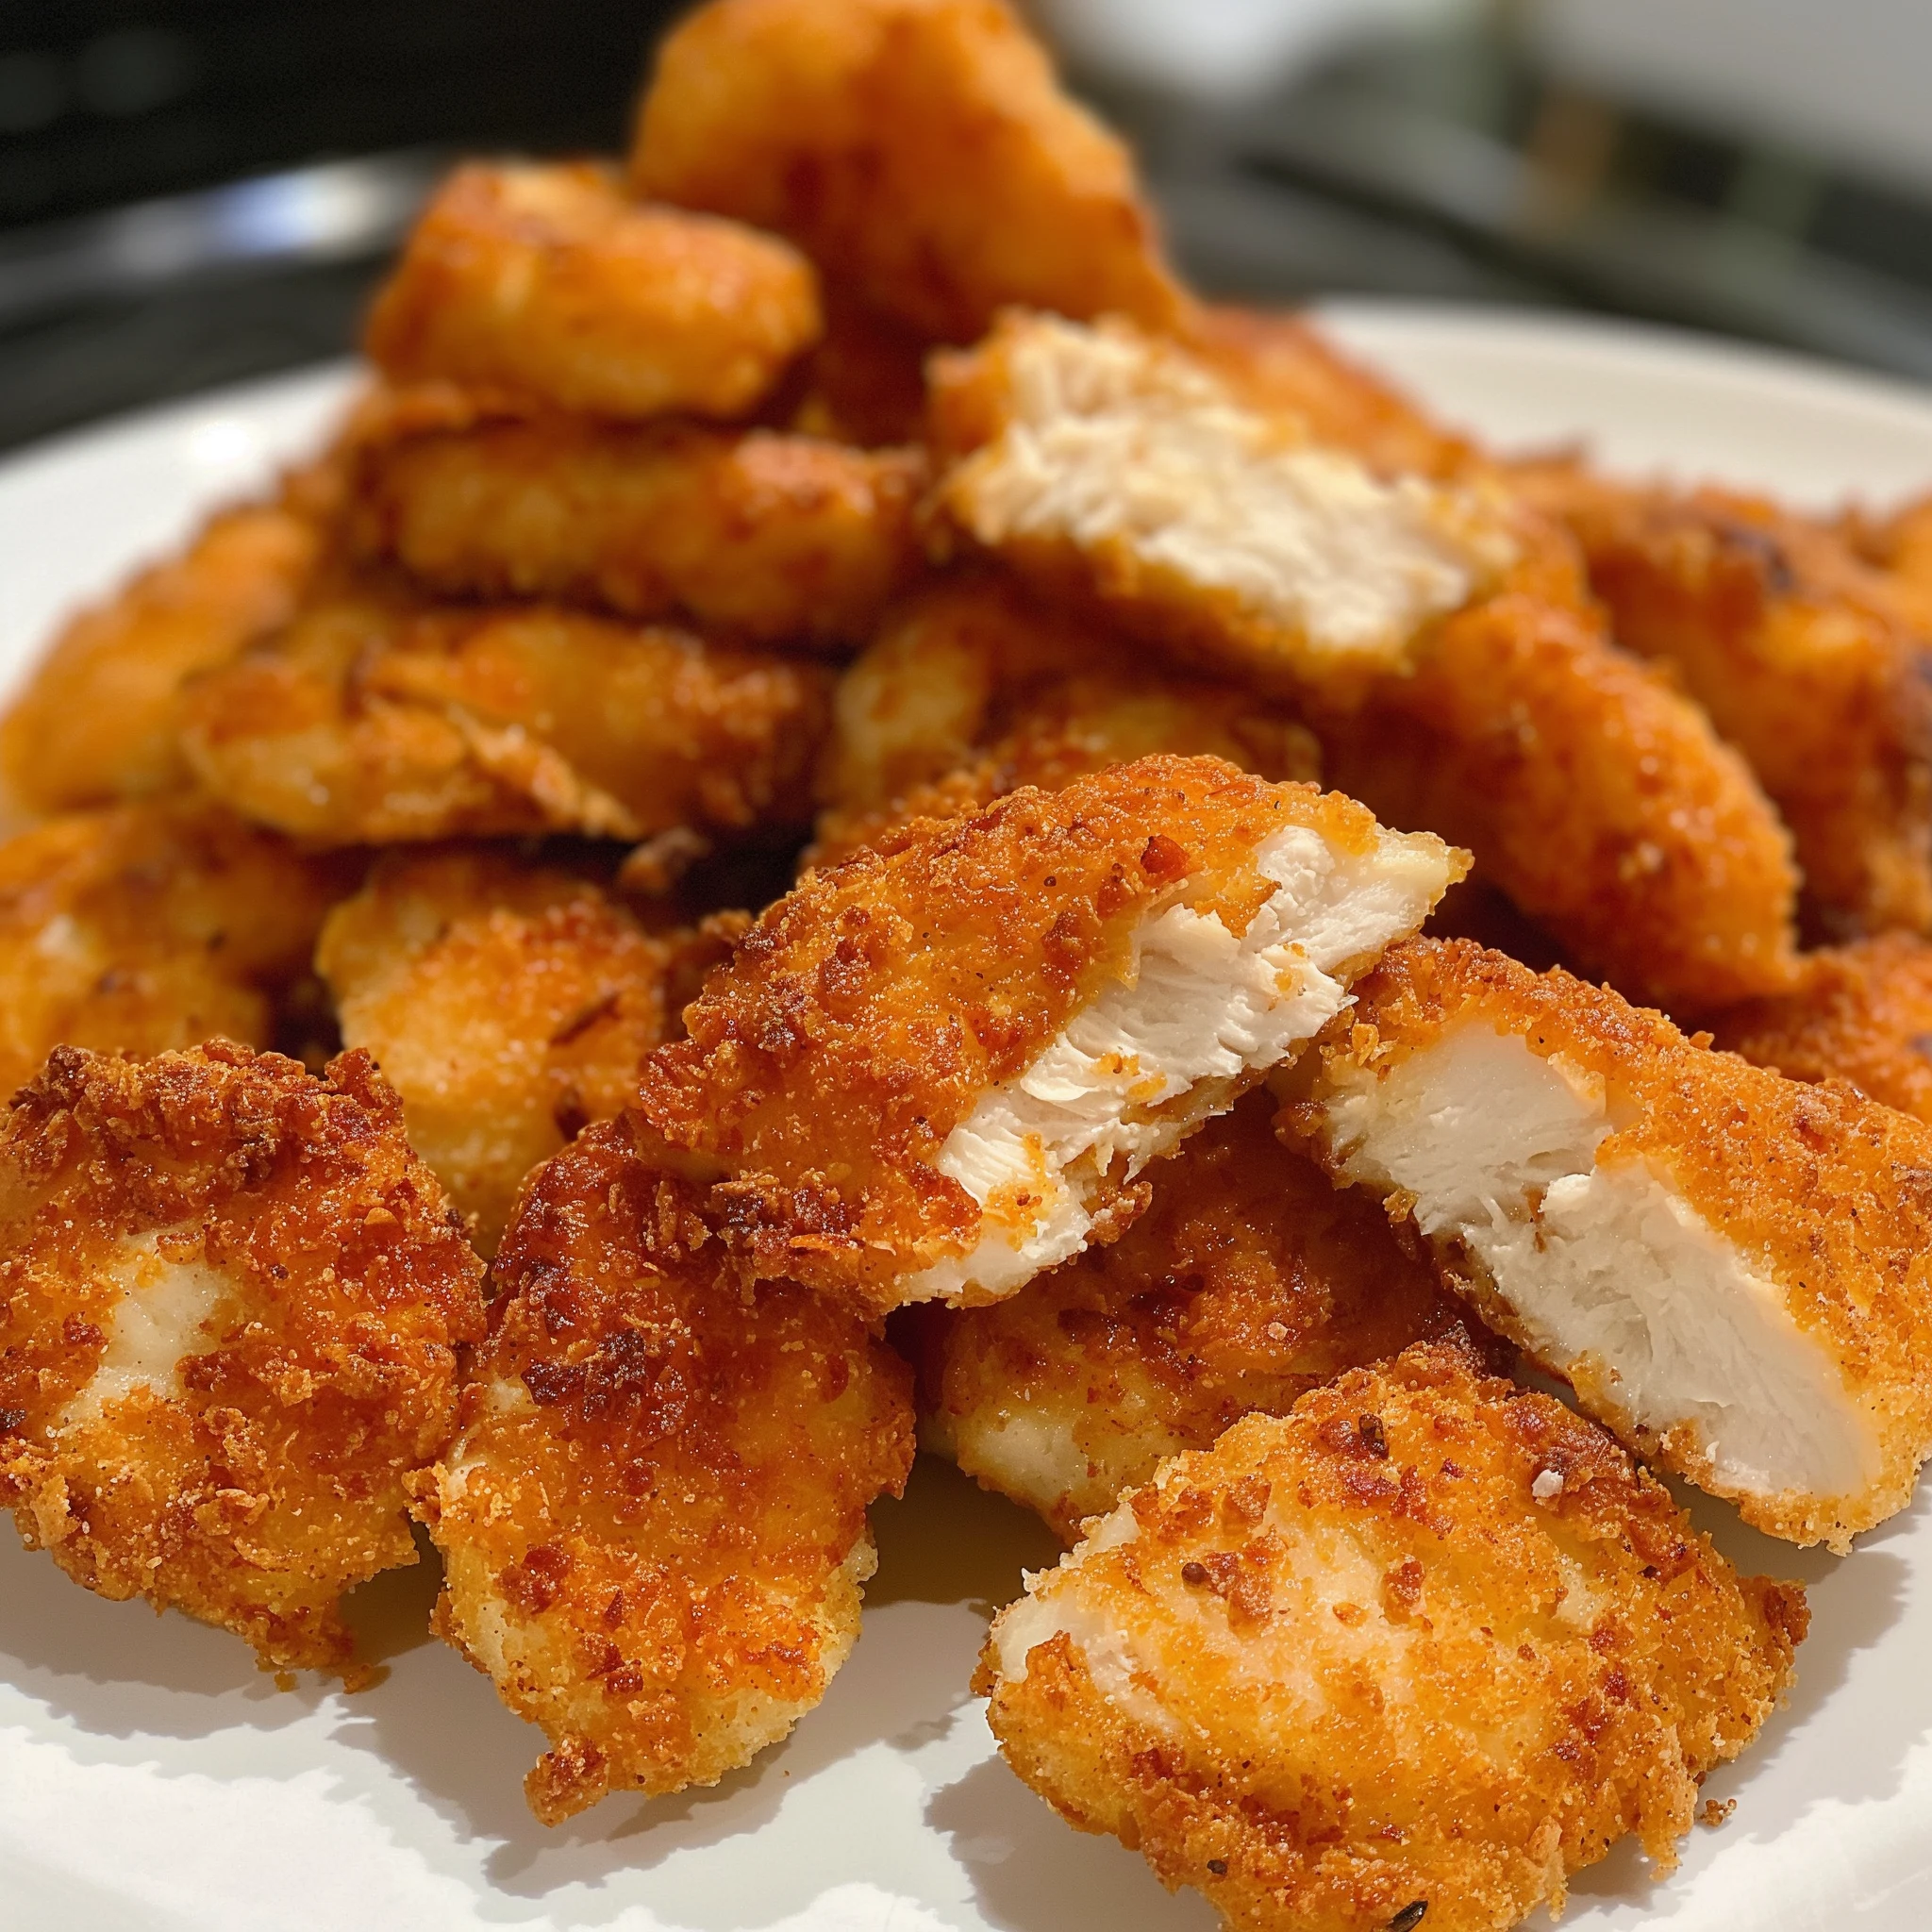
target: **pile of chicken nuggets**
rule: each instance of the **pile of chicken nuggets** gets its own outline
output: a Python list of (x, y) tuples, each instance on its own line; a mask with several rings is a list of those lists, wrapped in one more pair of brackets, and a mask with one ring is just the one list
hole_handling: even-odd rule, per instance
[(1434, 423), (1296, 319), (1207, 304), (1171, 272), (1124, 147), (1071, 99), (1005, 0), (708, 0), (661, 47), (625, 162), (466, 164), (433, 195), (367, 323), (372, 380), (325, 450), (66, 626), (0, 724), (15, 834), (0, 853), (0, 1489), (25, 1537), (82, 1584), (230, 1628), (273, 1670), (364, 1679), (340, 1599), (433, 1540), (443, 1572), (434, 1625), (548, 1741), (525, 1789), (538, 1818), (717, 1780), (789, 1732), (858, 1640), (874, 1500), (902, 1491), (917, 1444), (1042, 1516), (1070, 1546), (992, 1624), (974, 1684), (1013, 1770), (1078, 1828), (1114, 1834), (1245, 1928), (1509, 1927), (1628, 1834), (1668, 1872), (1707, 1772), (1744, 1750), (1789, 1687), (1807, 1612), (1798, 1585), (1735, 1574), (1653, 1470), (1713, 1494), (1770, 1536), (1840, 1551), (1911, 1498), (1932, 1417), (1932, 508), (1809, 519), (1753, 496), (1606, 477), (1574, 453), (1507, 459)]

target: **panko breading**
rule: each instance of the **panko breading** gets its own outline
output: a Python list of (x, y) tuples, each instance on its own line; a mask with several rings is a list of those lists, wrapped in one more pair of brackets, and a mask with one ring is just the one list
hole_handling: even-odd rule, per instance
[(809, 775), (828, 723), (830, 674), (817, 665), (708, 642), (679, 628), (641, 627), (549, 607), (424, 607), (374, 592), (346, 592), (311, 606), (278, 638), (189, 688), (181, 742), (206, 789), (246, 816), (314, 842), (333, 844), (570, 831), (633, 841), (674, 827), (727, 832), (804, 825), (809, 819)]
[(558, 599), (648, 621), (676, 614), (758, 642), (831, 645), (862, 643), (889, 600), (922, 566), (912, 514), (924, 466), (912, 450), (866, 452), (814, 439), (758, 431), (735, 434), (681, 423), (635, 427), (549, 417), (489, 421), (371, 438), (364, 452), (355, 524), (363, 553), (393, 558), (428, 589), (444, 594)]
[(1452, 1331), (1468, 1319), (1461, 1305), (1439, 1286), (1431, 1268), (1400, 1247), (1381, 1208), (1356, 1190), (1336, 1190), (1320, 1169), (1274, 1137), (1272, 1098), (1257, 1091), (1147, 1172), (1153, 1196), (1147, 1208), (1114, 1244), (1089, 1249), (995, 1307), (909, 1311), (898, 1339), (919, 1364), (923, 1441), (985, 1486), (1035, 1509), (1070, 1543), (1083, 1519), (1105, 1512), (1173, 1454), (1208, 1446), (1251, 1410), (1285, 1413), (1304, 1393), (1340, 1373)]
[(328, 904), (354, 884), (341, 867), (299, 855), (281, 840), (200, 801), (158, 800), (56, 818), (0, 844), (0, 1100), (30, 1077), (57, 1044), (147, 1055), (221, 1036), (256, 1047), (272, 1042), (277, 998), (303, 974)]
[(1932, 1437), (1932, 1128), (1842, 1087), (1806, 1086), (1686, 1038), (1671, 1022), (1558, 970), (1541, 974), (1465, 941), (1421, 941), (1396, 949), (1358, 986), (1355, 1024), (1324, 1049), (1310, 1090), (1287, 1118), (1340, 1178), (1367, 1186), (1412, 1222), (1488, 1323), (1573, 1386), (1582, 1406), (1647, 1458), (1735, 1503), (1746, 1521), (1778, 1537), (1839, 1548), (1906, 1504)]
[(1688, 492), (1612, 483), (1574, 463), (1525, 467), (1516, 478), (1534, 503), (1563, 520), (1584, 548), (1593, 591), (1607, 607), (1619, 643), (1671, 664), (1725, 738), (1740, 749), (1792, 831), (1809, 909), (1824, 929), (1840, 938), (1893, 927), (1932, 928), (1932, 648), (1904, 622), (1884, 582), (1831, 531), (1757, 498), (1707, 489)]
[(316, 968), (331, 990), (344, 1045), (368, 1049), (403, 1102), (410, 1144), (441, 1178), (485, 1255), (494, 1252), (523, 1178), (589, 1123), (615, 1116), (632, 1096), (643, 1055), (677, 1030), (677, 1012), (708, 968), (727, 955), (732, 922), (656, 935), (592, 881), (487, 849), (393, 854), (379, 862), (363, 891), (330, 914), (316, 953)]
[(1798, 1081), (1847, 1080), (1874, 1100), (1932, 1123), (1932, 942), (1914, 935), (1895, 933), (1806, 955), (1799, 988), (1785, 997), (1746, 1003), (1717, 1017), (1711, 1024), (1718, 1045)]
[(508, 1707), (543, 1728), (552, 1747), (525, 1781), (538, 1819), (555, 1824), (615, 1790), (660, 1793), (714, 1782), (783, 1736), (820, 1698), (858, 1636), (860, 1588), (876, 1563), (865, 1510), (877, 1495), (902, 1490), (914, 1449), (908, 1371), (859, 1322), (783, 1283), (745, 1295), (720, 1265), (724, 1257), (680, 1207), (675, 1184), (641, 1164), (622, 1123), (592, 1127), (536, 1175), (497, 1257), (491, 1337), (465, 1394), (462, 1435), (417, 1493), (446, 1569), (436, 1628), (493, 1680)]
[(408, 1150), (399, 1106), (364, 1055), (344, 1054), (318, 1079), (293, 1061), (221, 1042), (138, 1062), (58, 1047), (0, 1124), (0, 1499), (11, 1504), (23, 1536), (85, 1586), (116, 1600), (141, 1595), (242, 1635), (267, 1669), (323, 1668), (358, 1676), (340, 1595), (380, 1571), (415, 1562), (404, 1480), (441, 1455), (457, 1423), (457, 1345), (482, 1338), (481, 1271), (434, 1177)]
[(1072, 1824), (1136, 1845), (1169, 1889), (1198, 1887), (1236, 1928), (1332, 1932), (1426, 1924), (1427, 1932), (1504, 1932), (1541, 1902), (1559, 1911), (1569, 1877), (1629, 1833), (1662, 1871), (1692, 1822), (1702, 1775), (1742, 1751), (1778, 1703), (1809, 1617), (1799, 1586), (1737, 1574), (1656, 1482), (1601, 1432), (1551, 1399), (1475, 1375), (1458, 1352), (1439, 1344), (1314, 1391), (1287, 1418), (1250, 1416), (1208, 1452), (1176, 1457), (994, 1622), (976, 1681), (1008, 1761)]
[(364, 345), (372, 361), (398, 382), (441, 379), (497, 390), (569, 410), (631, 421), (676, 411), (728, 418), (750, 412), (819, 336), (823, 322), (811, 266), (782, 241), (719, 219), (632, 202), (606, 168), (592, 164), (468, 164), (456, 169), (433, 197), (370, 313)]
[(939, 580), (891, 611), (873, 644), (845, 673), (835, 693), (833, 732), (822, 763), (818, 789), (824, 804), (811, 858), (821, 865), (844, 857), (912, 816), (951, 817), (977, 808), (1024, 784), (1057, 790), (1075, 776), (1158, 752), (1216, 756), (1272, 780), (1316, 779), (1321, 767), (1315, 741), (1285, 709), (1238, 686), (1185, 675), (1148, 662), (1107, 629), (1067, 619), (1034, 603), (1008, 579), (975, 575)]
[(786, 234), (814, 259), (830, 289), (936, 341), (972, 342), (1002, 307), (1018, 303), (1086, 317), (1115, 311), (1160, 327), (1183, 312), (1187, 301), (1166, 267), (1125, 147), (1058, 88), (1048, 56), (1002, 0), (710, 0), (664, 41), (641, 112), (631, 174), (641, 192)]
[(1389, 834), (1354, 802), (1301, 785), (1272, 785), (1216, 759), (1155, 757), (1075, 780), (1057, 793), (1024, 788), (979, 814), (947, 823), (918, 822), (832, 870), (812, 874), (760, 918), (685, 1014), (689, 1036), (646, 1060), (637, 1111), (653, 1158), (710, 1187), (710, 1212), (749, 1274), (791, 1277), (878, 1312), (908, 1300), (993, 1300), (1121, 1227), (1144, 1198), (1136, 1174), (1300, 1048), (1347, 1003), (1349, 983), (1394, 940), (1417, 929), (1462, 863), (1433, 836)]

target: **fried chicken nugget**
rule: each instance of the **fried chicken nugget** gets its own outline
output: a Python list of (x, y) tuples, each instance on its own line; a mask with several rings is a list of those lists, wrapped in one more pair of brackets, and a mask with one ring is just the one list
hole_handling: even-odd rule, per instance
[(650, 1157), (709, 1187), (709, 1212), (748, 1273), (795, 1279), (877, 1313), (908, 1300), (994, 1300), (1120, 1227), (1144, 1198), (1135, 1174), (1301, 1047), (1347, 1002), (1347, 986), (1391, 941), (1415, 930), (1461, 867), (1461, 858), (1429, 835), (1390, 835), (1354, 802), (1301, 785), (1271, 785), (1216, 759), (1154, 757), (1078, 779), (1054, 793), (1024, 788), (968, 819), (914, 824), (831, 871), (811, 874), (762, 916), (685, 1013), (689, 1036), (646, 1059), (636, 1113)]
[(669, 1180), (640, 1162), (625, 1123), (593, 1126), (535, 1176), (497, 1257), (491, 1337), (466, 1392), (462, 1436), (417, 1492), (446, 1571), (435, 1625), (553, 1745), (525, 1781), (531, 1810), (553, 1825), (615, 1790), (661, 1793), (712, 1783), (781, 1738), (820, 1698), (858, 1636), (860, 1588), (876, 1564), (865, 1509), (878, 1494), (902, 1491), (914, 1450), (908, 1373), (858, 1322), (785, 1283), (743, 1294)]
[(1199, 1888), (1235, 1928), (1331, 1932), (1426, 1924), (1430, 1932), (1504, 1932), (1543, 1902), (1560, 1911), (1569, 1877), (1631, 1832), (1658, 1870), (1672, 1869), (1705, 1773), (1740, 1754), (1779, 1702), (1809, 1618), (1800, 1586), (1737, 1574), (1654, 1481), (1598, 1429), (1548, 1398), (1475, 1375), (1458, 1351), (1437, 1344), (1309, 1393), (1288, 1418), (1250, 1416), (1208, 1452), (1176, 1457), (995, 1621), (975, 1681), (1005, 1755), (1020, 1775), (1079, 1829), (1113, 1834), (1140, 1849), (1165, 1886)]
[(84, 1585), (114, 1600), (142, 1595), (242, 1635), (267, 1669), (320, 1668), (359, 1676), (337, 1602), (343, 1591), (383, 1570), (415, 1562), (403, 1481), (441, 1454), (456, 1424), (456, 1344), (481, 1339), (480, 1269), (434, 1177), (408, 1150), (399, 1106), (364, 1054), (344, 1054), (318, 1079), (292, 1060), (217, 1042), (137, 1062), (60, 1046), (0, 1124), (0, 1499), (11, 1505), (24, 1538)]
[(726, 832), (803, 825), (809, 818), (809, 775), (828, 723), (830, 675), (822, 666), (711, 643), (679, 628), (637, 626), (547, 607), (425, 607), (373, 591), (347, 591), (308, 607), (277, 639), (190, 687), (181, 739), (188, 760), (206, 788), (246, 816), (320, 844), (375, 843), (560, 831), (635, 841), (675, 826)]
[(729, 216), (790, 237), (814, 259), (829, 287), (932, 340), (970, 343), (1004, 305), (1025, 304), (1084, 317), (1117, 311), (1158, 328), (1182, 314), (1187, 301), (1165, 264), (1125, 147), (1059, 89), (1048, 56), (1002, 0), (710, 0), (664, 41), (640, 115), (631, 177), (641, 193)]
[(523, 1178), (589, 1123), (613, 1117), (633, 1094), (642, 1056), (678, 1029), (677, 1014), (741, 923), (726, 920), (656, 935), (593, 881), (498, 852), (461, 849), (388, 855), (359, 894), (334, 908), (322, 934), (315, 963), (332, 993), (345, 1046), (367, 1048), (403, 1101), (411, 1146), (438, 1174), (486, 1256), (494, 1252)]
[(1557, 970), (1541, 974), (1465, 941), (1423, 941), (1393, 950), (1358, 987), (1356, 1024), (1324, 1049), (1308, 1092), (1285, 1119), (1337, 1175), (1384, 1196), (1435, 1248), (1439, 1264), (1490, 1324), (1574, 1388), (1582, 1406), (1650, 1460), (1736, 1504), (1745, 1520), (1777, 1537), (1838, 1548), (1906, 1504), (1932, 1437), (1932, 1128), (1845, 1088), (1804, 1085), (1685, 1037), (1670, 1021)]
[(1932, 493), (1905, 504), (1889, 515), (1877, 518), (1855, 508), (1840, 520), (1839, 531), (1858, 556), (1884, 575), (1885, 589), (1897, 609), (1921, 637), (1932, 637)]
[(1534, 504), (1563, 520), (1584, 549), (1593, 591), (1607, 605), (1619, 643), (1673, 666), (1724, 736), (1741, 751), (1792, 831), (1809, 910), (1824, 930), (1840, 939), (1891, 927), (1932, 928), (1932, 648), (1904, 621), (1884, 582), (1832, 531), (1757, 498), (1720, 491), (1635, 487), (1602, 478), (1576, 463), (1553, 463), (1522, 468), (1516, 479)]
[(300, 856), (279, 839), (201, 801), (158, 800), (54, 819), (0, 844), (0, 1099), (13, 1092), (59, 1043), (147, 1055), (221, 1036), (258, 1047), (271, 1043), (277, 998), (304, 971), (327, 906), (354, 884), (341, 866)]
[(782, 241), (716, 218), (635, 204), (599, 164), (468, 164), (447, 177), (416, 225), (398, 265), (371, 309), (363, 344), (372, 362), (398, 382), (442, 379), (503, 391), (567, 410), (632, 421), (675, 411), (727, 418), (748, 413), (819, 336), (823, 323), (810, 265)]
[(1342, 1371), (1458, 1329), (1467, 1312), (1438, 1285), (1431, 1268), (1400, 1247), (1380, 1208), (1353, 1190), (1337, 1191), (1317, 1166), (1274, 1138), (1271, 1096), (1256, 1091), (1148, 1171), (1151, 1205), (1115, 1243), (1087, 1250), (994, 1307), (909, 1311), (894, 1337), (919, 1365), (922, 1441), (986, 1487), (1035, 1509), (1070, 1543), (1083, 1520), (1106, 1511), (1175, 1453), (1209, 1447), (1235, 1421), (1254, 1410), (1283, 1414), (1306, 1392)]

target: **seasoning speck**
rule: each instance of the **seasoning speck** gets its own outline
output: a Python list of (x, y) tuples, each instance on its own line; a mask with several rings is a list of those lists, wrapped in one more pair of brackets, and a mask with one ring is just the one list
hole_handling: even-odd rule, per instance
[(1225, 1876), (1228, 1870), (1226, 1860), (1220, 1858), (1211, 1858), (1207, 1861), (1207, 1868), (1208, 1872), (1217, 1876)]
[(1395, 1914), (1388, 1924), (1387, 1932), (1410, 1932), (1421, 1924), (1428, 1909), (1428, 1901), (1418, 1900), (1410, 1903)]
[(1364, 1414), (1357, 1419), (1357, 1430), (1361, 1441), (1371, 1456), (1385, 1460), (1390, 1453), (1385, 1430), (1381, 1419), (1374, 1414)]

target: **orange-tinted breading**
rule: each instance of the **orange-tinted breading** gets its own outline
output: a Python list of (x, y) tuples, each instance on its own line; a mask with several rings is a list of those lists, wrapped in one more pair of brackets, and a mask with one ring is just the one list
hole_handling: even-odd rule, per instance
[(363, 552), (393, 558), (429, 590), (445, 594), (558, 599), (647, 620), (681, 613), (706, 625), (759, 642), (831, 645), (862, 643), (886, 603), (922, 566), (912, 514), (924, 466), (912, 450), (867, 452), (815, 439), (763, 431), (730, 433), (682, 423), (636, 427), (551, 417), (490, 422), (371, 440), (365, 449), (355, 519)]
[(1916, 935), (1896, 933), (1805, 955), (1798, 989), (1784, 997), (1745, 1003), (1712, 1021), (1717, 1044), (1799, 1081), (1847, 1080), (1873, 1099), (1932, 1123), (1932, 942)]
[(56, 818), (0, 844), (0, 1099), (25, 1081), (57, 1044), (144, 1054), (195, 1045), (216, 1035), (260, 1047), (273, 1039), (275, 999), (303, 973), (328, 904), (354, 882), (340, 867), (299, 855), (281, 840), (201, 801), (158, 800)]
[(815, 260), (828, 287), (936, 341), (973, 341), (1003, 305), (1026, 304), (1083, 317), (1117, 311), (1158, 327), (1181, 313), (1186, 300), (1164, 264), (1129, 156), (1119, 142), (1060, 91), (1045, 52), (1000, 0), (710, 0), (665, 40), (641, 109), (631, 172), (641, 192), (736, 218), (790, 237)]
[(1438, 1344), (1309, 1393), (1289, 1418), (1249, 1417), (1208, 1452), (1177, 1457), (994, 1624), (976, 1683), (1008, 1761), (1074, 1824), (1135, 1844), (1168, 1888), (1197, 1887), (1235, 1928), (1334, 1932), (1425, 1924), (1429, 1932), (1505, 1932), (1541, 1902), (1559, 1911), (1569, 1877), (1630, 1833), (1663, 1871), (1692, 1821), (1703, 1774), (1740, 1752), (1777, 1705), (1808, 1619), (1799, 1586), (1738, 1575), (1656, 1483), (1598, 1429), (1546, 1397), (1476, 1376), (1456, 1350)]
[(808, 264), (781, 241), (718, 219), (633, 203), (601, 165), (471, 164), (456, 169), (431, 200), (369, 316), (364, 348), (380, 369), (398, 381), (441, 379), (495, 389), (567, 409), (633, 421), (679, 410), (726, 418), (748, 413), (818, 337), (822, 325), (815, 278)]
[(1534, 502), (1564, 521), (1582, 544), (1593, 591), (1607, 605), (1620, 644), (1670, 663), (1724, 737), (1740, 748), (1792, 830), (1809, 908), (1824, 928), (1841, 938), (1891, 927), (1932, 928), (1932, 647), (1904, 621), (1885, 582), (1833, 532), (1758, 498), (1707, 489), (1686, 492), (1619, 484), (1569, 463), (1526, 467), (1516, 478)]
[(919, 441), (925, 424), (924, 337), (904, 324), (891, 321), (832, 290), (828, 290), (825, 334), (802, 369), (803, 389), (791, 424), (798, 431), (868, 448)]
[(0, 1491), (30, 1545), (46, 1548), (68, 1574), (111, 1599), (140, 1595), (237, 1632), (269, 1669), (323, 1668), (356, 1675), (352, 1640), (337, 1610), (341, 1593), (382, 1570), (415, 1562), (404, 1481), (441, 1454), (457, 1421), (457, 1344), (482, 1338), (481, 1271), (434, 1177), (408, 1150), (400, 1107), (363, 1055), (344, 1054), (318, 1079), (293, 1061), (222, 1042), (135, 1062), (61, 1046), (0, 1126)]
[(642, 1056), (678, 1029), (677, 1011), (709, 967), (727, 954), (733, 921), (655, 934), (593, 881), (495, 851), (460, 849), (391, 855), (377, 864), (365, 889), (330, 914), (316, 953), (316, 968), (330, 987), (344, 1045), (369, 1050), (403, 1101), (411, 1146), (440, 1176), (484, 1254), (493, 1253), (524, 1177), (589, 1123), (615, 1116), (633, 1094)]
[(569, 831), (634, 841), (676, 825), (725, 832), (802, 824), (809, 816), (809, 774), (828, 722), (830, 675), (821, 667), (758, 651), (711, 644), (682, 629), (639, 626), (548, 607), (425, 607), (374, 592), (347, 592), (312, 605), (278, 638), (189, 688), (182, 744), (202, 784), (244, 815), (310, 841), (332, 844)]
[(465, 1394), (461, 1437), (417, 1493), (446, 1569), (437, 1629), (491, 1676), (510, 1708), (542, 1727), (552, 1747), (525, 1781), (533, 1812), (555, 1824), (614, 1790), (665, 1792), (717, 1780), (783, 1736), (820, 1697), (857, 1637), (860, 1589), (875, 1561), (865, 1510), (878, 1494), (902, 1489), (914, 1447), (908, 1371), (860, 1323), (780, 1282), (743, 1295), (671, 1181), (640, 1163), (622, 1123), (592, 1127), (535, 1176), (496, 1259), (491, 1332)]
[(1257, 1091), (1147, 1171), (1152, 1202), (1117, 1242), (1089, 1250), (991, 1307), (908, 1310), (895, 1338), (919, 1365), (923, 1440), (985, 1486), (1036, 1509), (1071, 1543), (1083, 1519), (1106, 1511), (1173, 1454), (1208, 1446), (1251, 1410), (1284, 1413), (1307, 1391), (1343, 1371), (1452, 1331), (1469, 1318), (1423, 1260), (1400, 1247), (1380, 1207), (1354, 1190), (1336, 1190), (1317, 1166), (1274, 1138), (1271, 1097)]
[(1849, 510), (1840, 523), (1840, 531), (1857, 553), (1883, 575), (1884, 589), (1896, 608), (1922, 638), (1932, 637), (1932, 493), (1905, 503), (1889, 515), (1875, 516), (1858, 509)]

